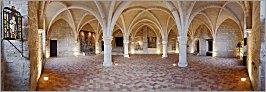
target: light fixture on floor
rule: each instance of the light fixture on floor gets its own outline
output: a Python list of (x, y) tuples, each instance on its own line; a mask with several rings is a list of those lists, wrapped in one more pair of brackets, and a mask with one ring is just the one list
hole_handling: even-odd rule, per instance
[(49, 78), (48, 77), (44, 77), (44, 79), (46, 82)]
[(244, 81), (242, 82), (246, 81), (246, 78), (241, 78), (241, 81)]
[(176, 66), (176, 64), (173, 64), (173, 66)]
[(115, 64), (116, 67), (118, 64)]

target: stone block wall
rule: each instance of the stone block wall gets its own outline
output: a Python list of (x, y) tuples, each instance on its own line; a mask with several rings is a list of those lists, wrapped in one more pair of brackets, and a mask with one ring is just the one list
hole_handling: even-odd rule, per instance
[[(23, 18), (23, 23), (22, 28), (24, 41), (23, 44), (23, 55), (26, 57), (22, 57), (21, 53), (18, 52), (7, 40), (3, 40), (2, 42), (1, 49), (2, 47), (1, 54), (1, 70), (2, 68), (1, 75), (1, 85), (3, 85), (1, 90), (11, 90), (15, 91), (20, 90), (28, 90), (29, 83), (30, 77), (30, 64), (28, 59), (29, 55), (29, 51), (27, 38), (28, 25), (27, 20), (28, 22), (28, 5), (27, 1), (3, 1), (2, 4), (3, 4), (2, 8), (5, 7), (11, 6), (15, 6), (18, 11), (22, 14)], [(22, 50), (22, 42), (18, 40), (10, 40), (10, 42), (16, 46), (21, 52)]]
[(211, 35), (207, 28), (205, 26), (203, 29), (202, 28), (198, 34), (199, 44), (199, 55), (206, 55), (207, 50), (208, 52), (207, 45), (209, 44), (206, 44), (206, 39), (212, 39)]
[[(27, 59), (28, 55), (28, 49), (27, 42), (24, 43), (23, 49), (24, 49), (23, 53), (26, 58), (24, 57), (22, 57), (21, 53), (18, 52), (7, 40), (3, 40), (2, 45), (3, 47), (2, 52), (3, 63), (5, 68), (4, 71), (5, 69), (3, 76), (4, 74), (4, 90), (15, 90), (13, 91), (20, 90), (28, 90), (29, 79), (30, 71), (29, 60)], [(10, 41), (18, 48), (21, 52), (21, 42), (19, 41)]]
[[(69, 26), (67, 22), (61, 19), (59, 20), (53, 24), (54, 25), (50, 28), (51, 30), (49, 32), (50, 40), (57, 40), (57, 56), (71, 56), (78, 55), (80, 54), (79, 47), (80, 49), (80, 45), (79, 43), (75, 37), (74, 32), (70, 26)], [(48, 44), (49, 46), (46, 47), (50, 48), (50, 45)], [(50, 52), (51, 51), (47, 52), (50, 53)], [(49, 44), (49, 39), (48, 42)], [(46, 49), (49, 50), (51, 49)]]
[(243, 38), (241, 35), (240, 30), (234, 22), (234, 21), (227, 19), (229, 20), (224, 21), (220, 26), (218, 30), (217, 29), (216, 37), (213, 42), (213, 56), (218, 57), (237, 57), (239, 55), (239, 51), (237, 47), (238, 42), (240, 42), (244, 39)]

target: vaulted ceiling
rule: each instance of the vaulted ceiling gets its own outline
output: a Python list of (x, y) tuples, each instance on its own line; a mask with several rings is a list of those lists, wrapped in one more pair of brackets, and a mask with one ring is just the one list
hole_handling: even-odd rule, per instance
[[(239, 29), (243, 29), (244, 25), (244, 17), (249, 16), (250, 7), (250, 3), (246, 1), (65, 1), (61, 2), (57, 1), (42, 1), (39, 6), (40, 10), (40, 20), (42, 20), (41, 24), (42, 24), (48, 32), (50, 28), (57, 20), (62, 19), (68, 22), (72, 29), (77, 33), (82, 29), (90, 31), (94, 31), (98, 34), (104, 33), (108, 34), (112, 34), (115, 30), (119, 29), (123, 31), (124, 35), (130, 35), (130, 33), (139, 29), (144, 26), (148, 26), (152, 28), (156, 33), (161, 34), (161, 36), (167, 37), (170, 31), (174, 30), (177, 35), (184, 34), (188, 34), (188, 36), (195, 36), (199, 28), (203, 26), (207, 28), (213, 37), (215, 35), (218, 28), (225, 20), (230, 19), (238, 25)], [(85, 29), (82, 27), (86, 27)], [(186, 31), (185, 29), (189, 29)]]

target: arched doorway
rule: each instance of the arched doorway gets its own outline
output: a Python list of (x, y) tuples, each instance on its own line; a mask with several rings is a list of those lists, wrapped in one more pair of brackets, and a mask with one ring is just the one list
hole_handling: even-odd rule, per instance
[(133, 42), (135, 43), (135, 53), (144, 54), (153, 54), (151, 53), (156, 54), (157, 52), (157, 36), (155, 32), (151, 28), (147, 26), (143, 26), (141, 29), (136, 31), (135, 33)]
[(73, 31), (68, 22), (64, 19), (59, 19), (52, 25), (48, 34), (47, 37), (50, 41), (48, 41), (47, 50), (49, 54), (48, 57), (51, 55), (60, 56), (68, 56), (79, 55), (79, 45), (77, 45), (74, 31)]
[(177, 53), (176, 50), (177, 48), (178, 50), (177, 45), (177, 32), (173, 31), (175, 30), (170, 30), (168, 37), (168, 46), (167, 44), (168, 48), (168, 53)]
[(119, 29), (118, 29), (114, 31), (113, 34), (112, 46), (113, 50), (112, 48), (112, 54), (115, 55), (123, 55), (123, 49), (124, 51), (123, 46), (124, 48), (123, 43), (123, 39), (124, 41), (123, 36), (123, 32)]

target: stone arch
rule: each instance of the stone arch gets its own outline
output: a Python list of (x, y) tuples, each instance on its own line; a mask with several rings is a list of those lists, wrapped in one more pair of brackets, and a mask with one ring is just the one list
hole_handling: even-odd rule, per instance
[[(57, 20), (51, 27), (51, 31), (49, 31), (48, 35), (48, 39), (53, 40), (57, 40), (57, 52), (58, 50), (57, 55), (60, 56), (69, 56), (80, 55), (79, 49), (80, 49), (78, 44), (77, 46), (77, 42), (75, 38), (75, 34), (73, 30), (72, 32), (70, 25), (63, 19), (59, 19), (61, 20)], [(50, 42), (48, 42), (48, 46), (46, 47), (49, 54), (50, 52)]]
[(192, 23), (191, 22), (200, 12), (205, 10), (209, 8), (219, 8), (223, 10), (223, 11), (227, 11), (228, 13), (232, 15), (232, 20), (233, 20), (239, 25), (240, 25), (240, 21), (236, 16), (236, 15), (231, 12), (233, 11), (231, 11), (225, 7), (217, 5), (212, 5), (204, 7), (200, 9), (199, 9), (196, 11), (191, 15), (190, 16), (188, 23), (187, 27), (188, 26)]
[(146, 24), (142, 24), (142, 25), (135, 29), (137, 30), (133, 32), (132, 31), (130, 35), (131, 37), (131, 42), (134, 43), (135, 49), (136, 49), (136, 53), (142, 53), (146, 54), (150, 53), (154, 53), (154, 54), (158, 52), (156, 51), (157, 45), (157, 40), (160, 39), (160, 35), (159, 37), (155, 30), (152, 26)]
[(241, 31), (238, 27), (237, 23), (230, 19), (226, 19), (219, 27), (216, 33), (213, 43), (213, 56), (222, 57), (236, 57), (238, 56), (240, 52), (238, 50), (237, 45), (240, 41), (240, 44), (243, 40), (243, 36), (241, 35)]
[(176, 31), (172, 29), (169, 31), (167, 38), (168, 36), (167, 40), (168, 39), (167, 41), (168, 45), (167, 43), (168, 48), (168, 52), (175, 52), (176, 49), (178, 49), (177, 43), (178, 41), (177, 36), (178, 38), (178, 34), (177, 31)]
[(122, 54), (123, 53), (124, 43), (125, 38), (124, 35), (123, 31), (119, 28), (115, 28), (112, 34), (113, 39), (112, 42), (112, 49), (113, 47), (112, 52), (114, 54)]
[(149, 24), (143, 24), (137, 28), (136, 31), (135, 31), (132, 33), (131, 33), (134, 38), (136, 34), (142, 27), (147, 26), (155, 32), (156, 36), (156, 37), (160, 37), (161, 35), (157, 33), (153, 27)]
[(135, 26), (140, 23), (143, 22), (147, 21), (153, 24), (154, 26), (155, 24), (155, 28), (156, 26), (160, 32), (163, 39), (164, 39), (165, 35), (164, 31), (161, 29), (162, 28), (158, 26), (154, 21), (147, 19), (139, 19), (141, 20), (132, 25), (133, 26), (129, 28), (129, 34), (130, 34)]
[[(90, 8), (88, 7), (82, 6), (84, 7), (75, 5), (70, 6), (66, 6), (63, 2), (56, 2), (59, 3), (65, 7), (60, 9), (53, 15), (55, 16), (52, 16), (52, 17), (47, 26), (48, 26), (47, 29), (49, 30), (54, 21), (58, 16), (60, 14), (64, 12), (64, 11), (68, 11), (70, 14), (72, 13), (68, 10), (73, 9), (78, 9), (86, 11), (93, 15), (100, 24), (102, 26), (105, 24), (103, 23), (101, 18), (99, 17), (101, 16), (97, 16), (100, 14), (98, 14)], [(72, 20), (74, 24), (74, 22), (73, 17), (71, 14)], [(77, 28), (72, 28), (75, 29)]]

